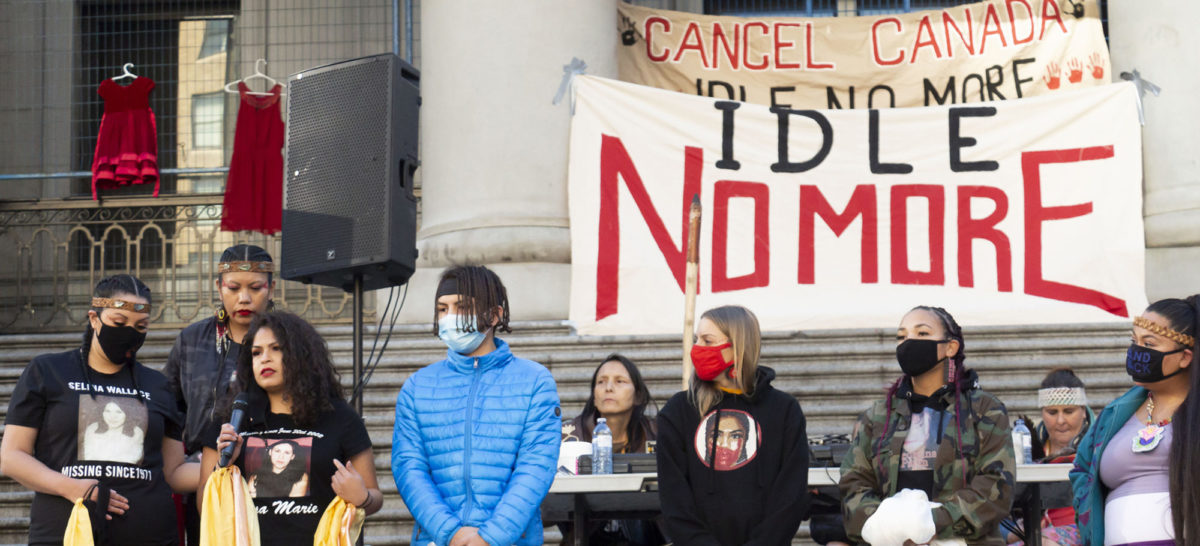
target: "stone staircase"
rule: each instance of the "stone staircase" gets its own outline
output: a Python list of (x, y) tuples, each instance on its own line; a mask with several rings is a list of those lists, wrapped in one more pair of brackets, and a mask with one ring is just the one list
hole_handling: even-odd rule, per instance
[[(1131, 385), (1122, 365), (1128, 342), (1128, 327), (1120, 324), (1080, 324), (1072, 325), (973, 328), (966, 331), (967, 364), (980, 372), (982, 386), (1002, 398), (1012, 412), (1036, 415), (1036, 388), (1047, 370), (1061, 366), (1072, 366), (1088, 385), (1090, 400), (1097, 410)], [(894, 333), (884, 328), (776, 333), (764, 335), (763, 363), (777, 370), (776, 387), (797, 396), (808, 419), (808, 434), (849, 433), (856, 415), (866, 408), (899, 373), (894, 357)], [(504, 336), (516, 354), (546, 364), (558, 382), (564, 417), (578, 414), (586, 398), (594, 367), (608, 354), (618, 351), (637, 362), (659, 406), (680, 388), (680, 336), (576, 336), (561, 322), (513, 323), (514, 333)], [(364, 395), (364, 416), (375, 448), (378, 479), (387, 499), (382, 511), (368, 519), (365, 529), (366, 545), (408, 545), (412, 526), (412, 517), (397, 494), (390, 470), (390, 447), (395, 395), (411, 372), (444, 356), (445, 346), (430, 333), (429, 325), (398, 325)], [(80, 333), (0, 335), (0, 411), (5, 411), (15, 382), (30, 359), (37, 354), (65, 350), (78, 345)], [(21, 544), (26, 538), (31, 493), (6, 476), (0, 479), (0, 544)], [(347, 388), (351, 382), (351, 330), (349, 326), (326, 326), (318, 328), (328, 341)], [(138, 358), (152, 367), (161, 368), (178, 331), (152, 331)], [(368, 351), (375, 333), (372, 324), (364, 337)], [(546, 542), (558, 542), (558, 532), (549, 527)], [(807, 537), (807, 528), (802, 526), (799, 538)]]

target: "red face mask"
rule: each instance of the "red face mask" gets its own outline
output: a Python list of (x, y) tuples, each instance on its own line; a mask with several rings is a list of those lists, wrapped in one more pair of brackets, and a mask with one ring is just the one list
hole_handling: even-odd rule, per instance
[(734, 449), (718, 446), (715, 450), (715, 463), (714, 468), (717, 470), (729, 470), (734, 468), (738, 461), (740, 454), (740, 449)]
[(732, 361), (725, 361), (721, 351), (725, 348), (731, 347), (731, 343), (727, 343), (717, 346), (705, 346), (695, 345), (691, 348), (690, 357), (696, 372), (699, 378), (705, 381), (712, 381), (723, 371), (729, 368), (733, 365)]

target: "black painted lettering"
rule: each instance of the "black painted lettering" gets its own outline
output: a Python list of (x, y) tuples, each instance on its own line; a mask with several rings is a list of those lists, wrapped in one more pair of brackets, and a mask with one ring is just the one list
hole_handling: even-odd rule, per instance
[[(833, 142), (833, 132), (831, 124), (825, 116), (816, 110), (793, 110), (785, 108), (773, 107), (769, 109), (778, 116), (778, 162), (770, 166), (772, 172), (797, 173), (808, 171), (816, 167), (827, 157), (831, 150)], [(789, 162), (789, 119), (791, 115), (806, 117), (816, 122), (822, 133), (822, 146), (814, 156), (805, 162)]]
[(949, 111), (949, 145), (950, 167), (953, 172), (988, 171), (996, 171), (999, 167), (998, 162), (989, 160), (969, 162), (962, 162), (961, 157), (962, 148), (974, 146), (978, 143), (975, 138), (961, 135), (961, 119), (965, 117), (989, 117), (997, 115), (997, 108), (989, 106), (984, 107), (952, 107)]
[(869, 112), (869, 155), (870, 171), (874, 174), (908, 174), (912, 172), (913, 168), (911, 164), (901, 163), (884, 163), (879, 161), (879, 110), (872, 108)]

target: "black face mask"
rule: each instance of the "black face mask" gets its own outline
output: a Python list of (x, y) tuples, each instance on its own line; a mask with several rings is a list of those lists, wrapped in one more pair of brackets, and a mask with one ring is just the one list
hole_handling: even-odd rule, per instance
[(897, 360), (903, 372), (912, 377), (916, 377), (934, 368), (942, 360), (937, 357), (938, 344), (946, 343), (950, 340), (907, 339), (897, 346), (896, 351)]
[(110, 362), (119, 365), (123, 365), (134, 361), (136, 353), (144, 343), (146, 336), (146, 332), (140, 332), (132, 326), (113, 326), (105, 324), (101, 321), (97, 337), (100, 347)]
[(1165, 356), (1178, 353), (1187, 349), (1181, 348), (1174, 351), (1164, 352), (1135, 344), (1131, 344), (1127, 352), (1127, 373), (1137, 383), (1156, 383), (1183, 372), (1186, 368), (1181, 368), (1168, 375), (1163, 375), (1163, 360)]

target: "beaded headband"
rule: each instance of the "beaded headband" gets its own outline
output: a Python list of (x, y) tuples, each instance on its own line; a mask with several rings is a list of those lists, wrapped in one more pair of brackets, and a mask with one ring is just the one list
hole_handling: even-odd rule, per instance
[(1191, 335), (1184, 334), (1158, 324), (1139, 316), (1133, 319), (1133, 324), (1149, 331), (1155, 334), (1168, 338), (1189, 348), (1195, 345), (1195, 339)]
[(272, 273), (274, 270), (274, 263), (267, 261), (234, 261), (230, 262), (220, 262), (217, 269), (218, 273), (235, 272), (249, 272)]
[(1085, 389), (1080, 387), (1056, 387), (1052, 388), (1043, 388), (1038, 390), (1038, 408), (1044, 408), (1050, 406), (1087, 406), (1087, 400)]
[(150, 313), (151, 309), (151, 305), (147, 303), (136, 303), (118, 299), (108, 298), (94, 297), (91, 302), (93, 308), (107, 308), (145, 313)]

